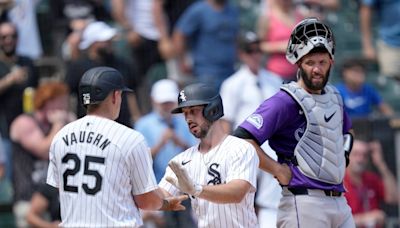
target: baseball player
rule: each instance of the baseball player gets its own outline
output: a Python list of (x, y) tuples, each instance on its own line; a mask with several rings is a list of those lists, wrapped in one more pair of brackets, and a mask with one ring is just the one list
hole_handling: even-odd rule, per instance
[(221, 97), (216, 90), (205, 84), (197, 83), (186, 86), (179, 94), (178, 101), (178, 107), (171, 112), (176, 113), (183, 113), (191, 133), (196, 137), (200, 139), (200, 143), (179, 154), (171, 160), (164, 176), (159, 185), (171, 195), (178, 195), (182, 192), (191, 195), (192, 208), (197, 217), (198, 227), (219, 227), (223, 228), (246, 227), (258, 227), (257, 219), (254, 208), (254, 199), (256, 188), (256, 178), (259, 161), (254, 147), (244, 140), (226, 134), (219, 119), (223, 116), (223, 109)]
[[(350, 208), (343, 195), (344, 190), (343, 181), (346, 164), (346, 159), (351, 149), (352, 138), (350, 133), (351, 123), (349, 118), (343, 109), (342, 99), (336, 89), (328, 83), (329, 75), (334, 59), (334, 38), (331, 30), (327, 25), (315, 18), (307, 18), (299, 23), (292, 32), (288, 45), (286, 56), (289, 62), (298, 66), (297, 81), (283, 85), (278, 93), (265, 101), (236, 129), (234, 135), (246, 139), (255, 146), (260, 158), (260, 167), (275, 176), (283, 187), (279, 208), (277, 222), (277, 227), (355, 227)], [(268, 157), (260, 147), (267, 140), (278, 157), (278, 162)]]
[(181, 210), (185, 208), (179, 203), (188, 197), (186, 196), (165, 199), (156, 183), (152, 167), (152, 161), (149, 149), (142, 135), (136, 131), (122, 125), (114, 121), (119, 116), (122, 92), (132, 92), (123, 83), (123, 77), (117, 70), (107, 67), (96, 67), (89, 70), (82, 76), (79, 87), (80, 97), (87, 110), (87, 115), (67, 125), (58, 132), (52, 142), (50, 150), (50, 161), (47, 179), (47, 183), (59, 189), (61, 209), (62, 227), (138, 227), (143, 224), (138, 208), (145, 209)]

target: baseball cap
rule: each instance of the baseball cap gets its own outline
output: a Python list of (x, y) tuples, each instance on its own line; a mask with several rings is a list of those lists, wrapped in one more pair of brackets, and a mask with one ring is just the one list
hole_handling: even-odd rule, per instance
[(177, 102), (177, 99), (179, 92), (178, 86), (176, 82), (170, 79), (161, 79), (154, 83), (152, 87), (151, 94), (152, 99), (156, 102), (158, 103), (173, 102)]
[(116, 29), (111, 27), (105, 23), (101, 21), (97, 21), (90, 23), (84, 30), (82, 35), (82, 39), (78, 47), (82, 50), (89, 48), (94, 42), (99, 42), (111, 40), (117, 33)]
[(252, 31), (244, 31), (240, 33), (238, 43), (240, 49), (245, 51), (248, 52), (252, 51), (254, 44), (258, 44), (260, 41), (257, 35), (257, 34)]

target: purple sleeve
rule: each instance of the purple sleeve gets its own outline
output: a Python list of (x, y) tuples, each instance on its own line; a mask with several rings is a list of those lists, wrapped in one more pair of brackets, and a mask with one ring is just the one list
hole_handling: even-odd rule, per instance
[(343, 111), (343, 134), (344, 134), (348, 133), (351, 128), (352, 130), (352, 123), (350, 118), (348, 114), (346, 113), (348, 112)]
[(257, 141), (261, 145), (273, 135), (279, 129), (285, 124), (288, 117), (290, 117), (288, 110), (288, 102), (294, 102), (284, 91), (279, 91), (276, 95), (264, 101), (240, 126), (242, 128), (248, 131)]

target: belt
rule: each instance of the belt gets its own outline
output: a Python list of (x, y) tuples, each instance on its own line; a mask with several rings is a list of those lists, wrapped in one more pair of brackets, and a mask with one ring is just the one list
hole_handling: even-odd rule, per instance
[(340, 197), (342, 194), (342, 192), (331, 190), (330, 190), (310, 189), (298, 187), (285, 187), (286, 189), (294, 195), (323, 195), (333, 197)]

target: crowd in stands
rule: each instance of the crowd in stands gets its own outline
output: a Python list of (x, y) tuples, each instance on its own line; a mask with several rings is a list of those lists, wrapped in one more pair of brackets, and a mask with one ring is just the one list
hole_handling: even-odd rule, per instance
[[(178, 153), (194, 145), (197, 141), (189, 132), (182, 116), (172, 116), (170, 112), (176, 106), (178, 90), (191, 82), (204, 82), (220, 89), (225, 109), (224, 128), (229, 133), (266, 99), (278, 91), (281, 84), (297, 78), (296, 68), (285, 59), (288, 38), (296, 24), (306, 17), (315, 16), (332, 25), (338, 45), (335, 51), (338, 55), (331, 79), (342, 96), (346, 111), (355, 119), (374, 117), (396, 118), (400, 111), (400, 106), (392, 105), (400, 100), (381, 90), (383, 83), (392, 83), (400, 91), (400, 14), (400, 1), (395, 0), (150, 0), (5, 0), (0, 3), (0, 204), (12, 204), (14, 224), (19, 227), (26, 227), (28, 223), (35, 227), (53, 227), (60, 221), (56, 192), (43, 184), (48, 162), (48, 152), (52, 138), (59, 129), (74, 119), (84, 116), (85, 109), (77, 98), (79, 80), (85, 71), (95, 66), (108, 66), (118, 69), (125, 78), (126, 84), (136, 93), (124, 94), (119, 117), (117, 121), (142, 133), (151, 148), (156, 178), (160, 181), (169, 160)], [(349, 191), (348, 198), (358, 225), (368, 227), (382, 227), (385, 223), (385, 211), (379, 207), (381, 203), (399, 203), (394, 172), (387, 166), (382, 155), (383, 151), (377, 139), (356, 140), (346, 178), (346, 187)], [(259, 209), (259, 222), (268, 228), (276, 219), (276, 207), (280, 194), (280, 187), (273, 177), (260, 170), (256, 205)], [(182, 212), (154, 213), (143, 212), (147, 227), (192, 227), (196, 220), (189, 211)], [(350, 56), (342, 57), (350, 51), (345, 46), (346, 36), (357, 37), (359, 46), (353, 49)], [(357, 196), (363, 194), (368, 188), (374, 195), (367, 208)], [(379, 174), (362, 174), (368, 167), (368, 152)], [(350, 4), (356, 4), (358, 11), (352, 12), (357, 20), (349, 21), (345, 13)], [(342, 28), (353, 26), (353, 32), (343, 33)], [(371, 69), (370, 65), (375, 65), (378, 69)], [(46, 211), (50, 216), (44, 219)]]

